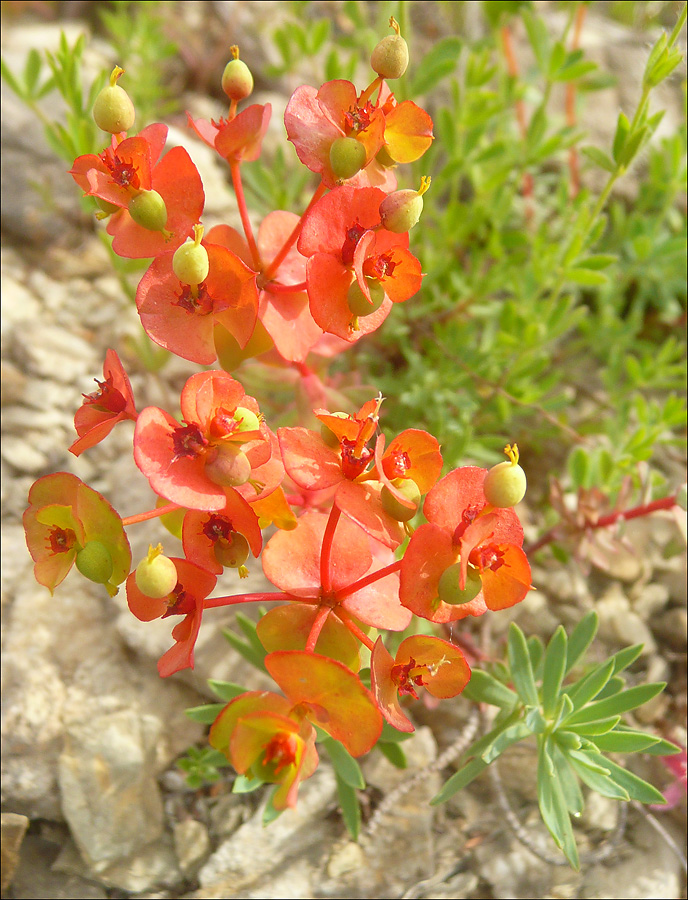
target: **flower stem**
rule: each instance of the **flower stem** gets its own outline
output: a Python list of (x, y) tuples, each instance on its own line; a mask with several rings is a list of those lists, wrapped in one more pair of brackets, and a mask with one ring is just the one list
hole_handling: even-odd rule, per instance
[(350, 632), (355, 637), (365, 646), (372, 651), (374, 647), (374, 643), (353, 621), (349, 615), (345, 610), (338, 608), (336, 615), (337, 615), (345, 626)]
[(173, 512), (181, 508), (178, 504), (171, 503), (164, 506), (160, 507), (138, 514), (123, 518), (122, 521), (122, 525), (125, 526), (136, 524)]
[(402, 560), (394, 560), (396, 561), (385, 567), (368, 574), (356, 582), (341, 589), (335, 593), (335, 598), (340, 601), (353, 594), (365, 587), (400, 570), (402, 564)]
[(305, 652), (314, 652), (316, 645), (326, 621), (331, 611), (331, 607), (327, 606), (321, 606), (317, 611), (305, 648)]
[(321, 585), (324, 594), (329, 594), (332, 589), (330, 566), (331, 555), (334, 535), (338, 521), (341, 515), (341, 511), (337, 507), (333, 505), (326, 525), (321, 549), (320, 566)]
[(257, 593), (251, 593), (210, 598), (203, 601), (204, 609), (216, 608), (253, 602), (270, 602), (288, 599), (294, 599), (282, 592), (259, 592)]
[(304, 281), (299, 283), (291, 285), (285, 285), (273, 282), (270, 282), (265, 285), (263, 289), (270, 293), (277, 294), (286, 294), (306, 291), (306, 282)]
[(321, 182), (303, 214), (282, 247), (278, 252), (275, 257), (265, 270), (263, 279), (265, 283), (269, 282), (274, 276), (293, 245), (300, 235), (305, 217), (315, 203), (323, 196), (326, 191), (325, 185)]
[(237, 201), (237, 204), (246, 238), (254, 265), (254, 268), (259, 272), (262, 268), (262, 263), (259, 251), (254, 237), (246, 203), (244, 193), (240, 170), (240, 162), (235, 161), (230, 163), (230, 168), (233, 185)]

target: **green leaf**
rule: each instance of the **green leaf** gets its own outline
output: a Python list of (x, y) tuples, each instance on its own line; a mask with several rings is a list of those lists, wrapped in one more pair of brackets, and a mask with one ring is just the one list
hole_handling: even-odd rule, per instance
[(26, 98), (26, 92), (5, 62), (4, 58), (0, 58), (0, 73), (2, 78), (10, 89), (23, 100)]
[(283, 809), (275, 809), (273, 801), (275, 796), (281, 785), (277, 785), (270, 795), (263, 811), (262, 820), (262, 825), (266, 827), (278, 818), (284, 811)]
[(235, 779), (232, 786), (232, 793), (238, 794), (249, 793), (253, 792), (266, 783), (259, 778), (250, 778), (244, 775), (239, 774)]
[(599, 617), (595, 611), (589, 611), (577, 624), (568, 639), (566, 668), (565, 671), (568, 674), (585, 653), (592, 642), (596, 634), (599, 622)]
[(574, 869), (579, 870), (579, 859), (566, 801), (558, 777), (558, 772), (554, 767), (545, 747), (545, 741), (541, 741), (538, 765), (538, 803), (543, 820), (558, 847), (562, 850)]
[(580, 749), (581, 745), (581, 740), (578, 734), (572, 731), (560, 730), (555, 730), (552, 734), (553, 741), (563, 750), (567, 751)]
[(186, 709), (185, 714), (190, 720), (204, 724), (212, 724), (220, 713), (224, 708), (225, 704), (208, 704), (200, 706)]
[(614, 654), (611, 658), (614, 662), (614, 666), (613, 675), (617, 675), (623, 671), (637, 659), (642, 653), (644, 645), (641, 643), (623, 649)]
[(662, 682), (635, 686), (605, 699), (592, 703), (573, 713), (565, 722), (567, 727), (582, 722), (588, 722), (624, 713), (640, 706), (657, 696), (665, 688), (666, 683)]
[(400, 769), (407, 769), (408, 763), (403, 747), (398, 743), (394, 743), (378, 740), (376, 746), (392, 765)]
[(529, 709), (525, 719), (525, 724), (530, 731), (535, 734), (542, 734), (546, 730), (548, 723), (542, 714), (539, 707), (534, 707)]
[(550, 54), (550, 39), (546, 24), (540, 16), (527, 9), (523, 11), (522, 18), (536, 59), (541, 72), (546, 73), (548, 69)]
[(329, 755), (338, 778), (348, 785), (353, 788), (364, 789), (366, 785), (362, 772), (359, 765), (355, 759), (351, 756), (342, 743), (328, 736), (321, 744)]
[(231, 631), (227, 629), (223, 629), (222, 633), (231, 646), (248, 662), (255, 667), (262, 671), (267, 672), (264, 663), (265, 653), (264, 648), (259, 655), (253, 647)]
[(336, 772), (336, 778), (339, 801), (343, 819), (353, 841), (357, 840), (360, 832), (361, 820), (361, 812), (357, 794), (355, 788), (345, 781)]
[(512, 622), (509, 627), (508, 644), (508, 656), (510, 669), (513, 682), (519, 696), (527, 706), (537, 706), (539, 702), (537, 691), (533, 675), (530, 658), (524, 634), (518, 626)]
[(544, 660), (542, 690), (543, 710), (545, 717), (550, 718), (554, 715), (559, 699), (559, 694), (566, 668), (567, 654), (567, 635), (561, 624), (554, 633), (548, 644), (545, 654)]
[(485, 763), (490, 763), (496, 759), (509, 747), (530, 736), (532, 730), (526, 722), (519, 722), (505, 729), (496, 737), (482, 754), (482, 758)]
[(566, 689), (568, 695), (574, 705), (574, 709), (578, 709), (582, 707), (597, 696), (607, 683), (612, 676), (614, 669), (614, 661), (609, 659), (595, 667), (592, 671), (575, 683)]
[(569, 754), (568, 760), (572, 767), (583, 783), (603, 796), (613, 799), (622, 801), (626, 801), (630, 799), (628, 793), (613, 780), (609, 775), (601, 773), (598, 769), (593, 769), (576, 758)]
[(584, 808), (584, 799), (576, 776), (565, 754), (556, 745), (552, 749), (555, 772), (555, 776), (558, 780), (561, 787), (563, 796), (569, 813), (577, 817), (581, 814)]
[(23, 74), (24, 80), (29, 96), (33, 95), (40, 73), (42, 62), (39, 52), (35, 48), (31, 48), (27, 56)]
[(411, 83), (410, 92), (413, 95), (425, 94), (435, 87), (440, 80), (454, 71), (462, 46), (462, 40), (454, 35), (443, 39), (436, 43), (415, 68), (415, 73)]
[(566, 63), (553, 75), (553, 80), (557, 82), (569, 82), (582, 77), (594, 71), (598, 68), (596, 63), (590, 60), (580, 60), (576, 62)]
[(582, 447), (578, 446), (570, 452), (567, 464), (568, 472), (575, 487), (589, 487), (590, 475), (590, 459), (588, 454)]
[(582, 286), (599, 286), (607, 284), (609, 280), (608, 276), (604, 273), (584, 268), (568, 268), (564, 274), (567, 281), (571, 281)]
[(386, 742), (400, 743), (409, 740), (412, 736), (412, 734), (407, 732), (402, 732), (393, 727), (385, 719), (383, 726), (379, 741)]
[(620, 111), (617, 121), (617, 125), (613, 141), (612, 154), (613, 158), (617, 164), (622, 162), (623, 151), (627, 141), (630, 131), (630, 121), (624, 113)]
[(240, 695), (248, 692), (246, 688), (240, 685), (234, 683), (210, 679), (208, 679), (208, 685), (213, 692), (223, 700), (228, 702)]
[(486, 703), (506, 709), (512, 709), (518, 701), (518, 695), (484, 670), (474, 669), (471, 673), (471, 678), (462, 695), (475, 702)]
[(580, 735), (589, 736), (603, 735), (608, 733), (619, 724), (621, 720), (621, 716), (614, 716), (608, 718), (572, 726), (571, 730)]
[(435, 797), (430, 801), (430, 805), (434, 806), (444, 803), (460, 790), (469, 784), (484, 771), (488, 764), (481, 759), (473, 759), (448, 779)]
[(630, 798), (642, 803), (666, 803), (665, 799), (659, 791), (647, 782), (603, 756), (589, 751), (588, 756), (610, 771), (610, 776), (614, 782), (627, 792)]
[(527, 645), (535, 680), (537, 681), (541, 676), (542, 661), (544, 653), (544, 645), (541, 639), (536, 635), (531, 635), (527, 640)]
[(576, 267), (578, 268), (598, 270), (605, 268), (618, 261), (619, 257), (613, 254), (596, 254), (577, 260), (576, 263)]
[(598, 166), (610, 173), (614, 173), (616, 171), (617, 167), (615, 163), (610, 157), (597, 147), (591, 146), (586, 146), (581, 148), (581, 153)]
[(625, 753), (643, 752), (659, 742), (660, 738), (654, 735), (636, 731), (611, 731), (597, 736), (593, 740), (599, 751)]

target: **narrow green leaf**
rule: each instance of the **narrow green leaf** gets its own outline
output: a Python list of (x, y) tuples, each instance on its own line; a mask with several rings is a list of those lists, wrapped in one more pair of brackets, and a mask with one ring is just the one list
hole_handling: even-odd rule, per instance
[(569, 82), (580, 78), (594, 71), (598, 68), (597, 64), (590, 60), (580, 60), (580, 61), (562, 66), (553, 76), (553, 80), (557, 82)]
[(361, 822), (361, 812), (357, 794), (355, 789), (345, 781), (336, 772), (336, 778), (339, 801), (343, 819), (353, 841), (357, 840), (360, 832)]
[(566, 280), (585, 286), (591, 287), (604, 285), (609, 282), (608, 276), (604, 273), (584, 268), (568, 268), (565, 273)]
[(600, 751), (624, 753), (645, 752), (646, 750), (659, 742), (660, 738), (654, 735), (644, 733), (635, 731), (612, 731), (605, 734), (598, 735), (594, 738), (594, 742)]
[(658, 742), (645, 750), (644, 752), (650, 755), (657, 756), (668, 756), (677, 754), (683, 752), (684, 749), (664, 739), (660, 739)]
[(223, 634), (225, 638), (236, 651), (249, 663), (262, 671), (267, 672), (264, 663), (265, 651), (259, 656), (249, 644), (245, 642), (238, 636), (227, 629), (223, 629)]
[(236, 612), (236, 622), (242, 630), (250, 644), (257, 654), (267, 654), (260, 640), (257, 635), (256, 627), (256, 623), (251, 619), (241, 612)]
[(31, 48), (26, 59), (23, 75), (28, 94), (33, 95), (40, 73), (42, 62), (40, 55), (36, 48)]
[(574, 708), (573, 704), (567, 693), (561, 693), (558, 704), (553, 723), (553, 728), (558, 729), (562, 721), (573, 712)]
[(619, 257), (613, 254), (596, 254), (577, 260), (576, 263), (576, 267), (580, 268), (597, 270), (606, 268), (610, 265), (618, 261)]
[(204, 724), (212, 724), (220, 713), (224, 708), (225, 704), (208, 704), (200, 706), (186, 709), (185, 714), (190, 720)]
[(542, 73), (546, 73), (548, 68), (550, 53), (550, 40), (546, 25), (540, 16), (535, 14), (526, 8), (521, 15), (539, 68)]
[(647, 782), (598, 753), (587, 752), (589, 756), (610, 771), (610, 776), (614, 782), (626, 791), (630, 798), (642, 803), (666, 803), (665, 799), (659, 791)]
[(460, 790), (469, 784), (484, 771), (488, 764), (481, 759), (477, 758), (472, 760), (460, 769), (448, 779), (435, 797), (430, 801), (430, 805), (434, 806), (444, 803)]
[(538, 765), (538, 803), (543, 820), (558, 847), (562, 850), (574, 869), (579, 869), (579, 859), (570, 819), (568, 809), (558, 777), (551, 760), (545, 749), (545, 741), (541, 741)]
[(539, 701), (526, 642), (523, 632), (513, 621), (509, 626), (508, 645), (508, 656), (512, 679), (519, 696), (527, 706), (537, 706)]
[(643, 651), (644, 645), (641, 643), (623, 649), (614, 654), (611, 658), (614, 662), (614, 668), (613, 675), (617, 675), (623, 671), (637, 659)]
[(588, 487), (590, 478), (590, 459), (588, 454), (585, 449), (579, 446), (574, 448), (569, 455), (567, 463), (567, 468), (570, 476), (575, 487)]
[(614, 661), (609, 659), (595, 667), (592, 671), (569, 687), (565, 690), (574, 705), (574, 709), (579, 709), (596, 697), (598, 693), (602, 690), (611, 677), (614, 669)]
[(616, 800), (622, 801), (626, 801), (630, 799), (628, 792), (621, 787), (608, 775), (595, 771), (569, 755), (568, 759), (573, 769), (584, 784), (603, 796)]
[(567, 751), (580, 749), (581, 745), (581, 739), (579, 735), (572, 731), (560, 730), (556, 730), (552, 733), (552, 737), (555, 744), (563, 750)]
[(208, 685), (213, 692), (223, 700), (228, 702), (234, 699), (238, 696), (247, 692), (247, 688), (234, 683), (210, 679), (208, 679)]
[(584, 808), (584, 799), (576, 776), (565, 754), (557, 747), (552, 747), (553, 759), (555, 770), (555, 776), (558, 780), (561, 787), (563, 796), (569, 813), (577, 817), (581, 814)]
[(600, 757), (601, 762), (597, 762), (589, 756), (591, 750), (571, 750), (567, 752), (568, 759), (577, 761), (580, 765), (597, 774), (605, 775), (609, 775), (610, 770), (605, 764), (605, 757)]
[(548, 723), (542, 714), (539, 707), (533, 707), (528, 710), (525, 720), (525, 724), (530, 731), (535, 734), (542, 734), (546, 730)]
[(542, 661), (544, 654), (544, 645), (541, 639), (536, 635), (531, 635), (527, 640), (528, 650), (535, 681), (538, 681), (541, 676)]
[(624, 113), (620, 111), (617, 121), (617, 125), (613, 141), (612, 154), (613, 158), (617, 164), (622, 162), (623, 151), (629, 135), (630, 129), (630, 121)]
[(612, 159), (599, 148), (592, 146), (586, 146), (581, 148), (581, 153), (598, 166), (610, 173), (614, 173), (617, 167)]
[(614, 716), (609, 718), (572, 726), (571, 730), (580, 735), (589, 736), (603, 735), (615, 728), (621, 720), (621, 716)]
[(251, 778), (240, 774), (235, 779), (232, 786), (232, 793), (239, 794), (250, 793), (261, 787), (265, 782), (258, 778)]
[(279, 789), (280, 785), (277, 785), (270, 795), (263, 811), (262, 820), (262, 825), (266, 827), (278, 818), (284, 811), (283, 809), (275, 809), (273, 801), (275, 795)]
[(640, 706), (657, 696), (665, 687), (667, 683), (651, 683), (630, 688), (611, 697), (592, 703), (573, 713), (565, 722), (567, 727), (580, 722), (588, 722), (627, 712)]
[(621, 153), (621, 157), (619, 161), (621, 165), (628, 167), (650, 135), (649, 127), (643, 126), (635, 131), (629, 136)]
[(506, 709), (512, 709), (518, 701), (518, 695), (487, 672), (479, 669), (474, 669), (471, 674), (471, 678), (462, 695), (475, 702), (486, 703)]
[(355, 759), (351, 756), (342, 743), (328, 736), (321, 744), (328, 754), (331, 760), (338, 778), (353, 788), (364, 789), (366, 785), (362, 772), (359, 765)]
[(378, 740), (376, 746), (392, 765), (400, 769), (406, 769), (409, 765), (402, 745), (398, 743), (394, 743)]
[(402, 732), (393, 727), (386, 721), (383, 722), (383, 728), (379, 740), (386, 743), (390, 742), (399, 743), (409, 740), (412, 736), (412, 734), (406, 732)]
[(524, 721), (513, 725), (501, 732), (482, 754), (482, 758), (486, 763), (490, 763), (500, 756), (507, 748), (530, 736), (532, 730)]
[(564, 628), (560, 625), (554, 633), (547, 646), (544, 659), (542, 690), (543, 710), (545, 717), (550, 718), (554, 715), (559, 699), (559, 694), (566, 668), (568, 640)]
[(2, 78), (10, 89), (18, 96), (22, 99), (26, 99), (26, 92), (8, 66), (3, 57), (0, 60), (0, 73)]

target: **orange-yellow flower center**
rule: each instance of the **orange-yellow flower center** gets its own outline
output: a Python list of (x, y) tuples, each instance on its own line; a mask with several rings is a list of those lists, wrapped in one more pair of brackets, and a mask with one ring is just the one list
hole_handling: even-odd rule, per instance
[(281, 733), (274, 736), (265, 747), (265, 752), (262, 761), (264, 767), (270, 767), (276, 776), (285, 768), (295, 763), (297, 755), (297, 738), (295, 734)]
[(49, 548), (52, 555), (67, 552), (75, 546), (76, 542), (76, 536), (73, 530), (68, 528), (64, 529), (53, 525), (47, 538), (46, 543)]

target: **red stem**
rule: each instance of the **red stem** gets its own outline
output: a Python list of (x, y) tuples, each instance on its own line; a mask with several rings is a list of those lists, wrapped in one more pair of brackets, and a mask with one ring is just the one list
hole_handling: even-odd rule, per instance
[(353, 636), (357, 638), (365, 646), (372, 651), (374, 647), (374, 643), (352, 620), (346, 611), (338, 607), (337, 615)]
[[(589, 520), (585, 523), (585, 529), (595, 530), (613, 525), (620, 519), (629, 520), (648, 515), (660, 510), (669, 510), (676, 505), (676, 494), (668, 497), (658, 499), (647, 504), (638, 506), (627, 510), (618, 510), (600, 518), (595, 521)], [(527, 555), (535, 552), (550, 543), (559, 539), (560, 523), (552, 528), (534, 543), (524, 548)]]
[(171, 503), (164, 506), (160, 507), (138, 514), (123, 518), (122, 519), (122, 525), (126, 526), (135, 524), (161, 516), (181, 508), (178, 504)]
[(302, 292), (306, 290), (307, 285), (306, 280), (300, 283), (292, 285), (285, 285), (273, 282), (270, 282), (265, 285), (263, 289), (270, 293), (277, 294), (287, 294), (291, 293)]
[(257, 593), (251, 593), (210, 598), (206, 599), (203, 603), (204, 609), (217, 608), (245, 603), (255, 602), (292, 601), (296, 601), (313, 604), (319, 602), (314, 598), (303, 598), (295, 597), (284, 592), (259, 592)]
[(331, 611), (331, 607), (327, 606), (321, 606), (317, 611), (305, 648), (305, 652), (314, 652), (316, 644), (328, 617)]
[(398, 560), (385, 567), (368, 574), (358, 581), (335, 592), (335, 598), (340, 601), (353, 594), (359, 590), (399, 570), (402, 564), (402, 560)]
[(240, 170), (240, 162), (234, 161), (229, 163), (233, 185), (237, 201), (237, 204), (241, 219), (244, 231), (255, 268), (259, 272), (262, 268), (262, 263), (259, 251), (253, 233), (244, 194)]
[(291, 248), (300, 235), (305, 217), (315, 203), (323, 196), (327, 189), (323, 183), (321, 182), (304, 212), (283, 246), (278, 252), (272, 261), (267, 267), (264, 273), (263, 280), (266, 284), (273, 278)]
[(330, 513), (325, 529), (321, 550), (320, 565), (320, 571), (322, 591), (326, 595), (331, 593), (332, 587), (330, 569), (330, 563), (333, 540), (337, 524), (341, 515), (341, 511), (335, 506), (332, 506)]

